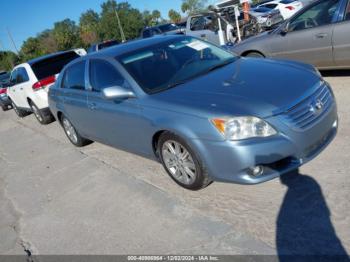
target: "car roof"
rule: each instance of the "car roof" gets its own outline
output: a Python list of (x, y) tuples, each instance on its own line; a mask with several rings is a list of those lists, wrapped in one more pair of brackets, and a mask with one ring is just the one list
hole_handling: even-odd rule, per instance
[(150, 38), (140, 39), (134, 40), (129, 42), (123, 43), (119, 45), (110, 47), (108, 49), (104, 49), (99, 52), (89, 54), (83, 58), (98, 57), (115, 57), (147, 47), (169, 41), (169, 40), (176, 39), (188, 38), (188, 36), (178, 35), (161, 35), (159, 36), (155, 36)]
[(73, 50), (62, 51), (46, 55), (30, 60), (25, 63), (29, 64), (31, 66), (34, 64), (46, 59), (48, 59), (56, 56), (59, 55), (67, 53), (78, 50), (79, 49), (71, 49)]

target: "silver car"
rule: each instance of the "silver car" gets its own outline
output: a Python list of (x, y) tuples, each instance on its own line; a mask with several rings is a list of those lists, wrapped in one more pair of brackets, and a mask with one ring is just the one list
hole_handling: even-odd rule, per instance
[(76, 146), (83, 146), (96, 141), (161, 162), (169, 175), (175, 182), (187, 189), (196, 190), (206, 187), (213, 181), (231, 182), (243, 184), (255, 184), (264, 182), (296, 169), (317, 156), (333, 139), (337, 132), (338, 120), (336, 102), (330, 86), (322, 78), (314, 67), (296, 62), (241, 58), (211, 44), (192, 37), (169, 35), (139, 40), (109, 48), (75, 60), (65, 67), (54, 86), (49, 89), (49, 102), (51, 111), (62, 126), (69, 140)]
[(283, 20), (283, 18), (279, 10), (275, 10), (264, 7), (256, 7), (258, 8), (253, 8), (250, 12), (249, 10), (249, 15), (255, 17), (258, 23), (263, 27), (269, 28), (270, 27), (277, 24), (282, 22)]
[(350, 0), (320, 0), (311, 4), (300, 11), (276, 29), (248, 39), (238, 44), (232, 48), (232, 51), (243, 56), (283, 58), (297, 60), (311, 64), (321, 69), (346, 69), (350, 68)]

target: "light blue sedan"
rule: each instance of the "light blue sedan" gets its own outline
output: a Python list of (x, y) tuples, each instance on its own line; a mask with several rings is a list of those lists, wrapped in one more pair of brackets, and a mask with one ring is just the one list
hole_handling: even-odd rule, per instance
[(334, 96), (330, 87), (314, 67), (296, 62), (242, 58), (213, 45), (195, 38), (183, 36), (161, 36), (119, 45), (75, 60), (66, 66), (49, 92), (50, 109), (61, 125), (70, 141), (77, 146), (83, 146), (96, 141), (130, 152), (160, 161), (171, 178), (182, 187), (193, 190), (204, 188), (213, 181), (231, 182), (245, 184), (254, 184), (267, 181), (299, 167), (319, 154), (335, 137), (337, 129), (337, 111)]

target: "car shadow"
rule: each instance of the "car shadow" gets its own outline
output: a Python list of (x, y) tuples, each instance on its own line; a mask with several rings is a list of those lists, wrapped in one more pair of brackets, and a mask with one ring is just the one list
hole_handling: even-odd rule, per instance
[(324, 197), (320, 185), (312, 177), (301, 174), (297, 170), (280, 177), (280, 182), (288, 188), (282, 203), (277, 220), (276, 244), (278, 256), (280, 261), (297, 261), (295, 256), (299, 257), (298, 261), (304, 256), (308, 256), (306, 261), (350, 261), (346, 251), (336, 233), (330, 218), (331, 214)]
[(350, 70), (324, 70), (320, 71), (323, 77), (349, 77), (350, 75)]

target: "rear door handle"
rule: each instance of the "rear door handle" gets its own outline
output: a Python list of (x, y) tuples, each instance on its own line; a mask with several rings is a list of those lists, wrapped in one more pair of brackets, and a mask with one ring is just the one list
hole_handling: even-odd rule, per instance
[(97, 103), (88, 103), (88, 107), (92, 110), (94, 110), (98, 108), (96, 104)]
[(316, 34), (316, 38), (324, 38), (328, 36), (328, 34), (326, 33), (318, 33), (320, 34)]
[(206, 36), (206, 34), (201, 34), (201, 38), (205, 38)]

